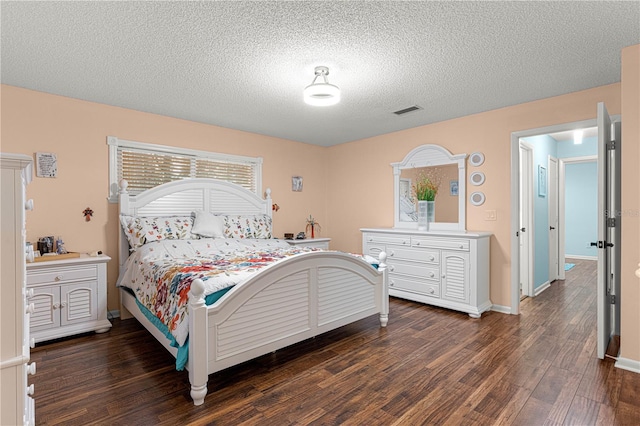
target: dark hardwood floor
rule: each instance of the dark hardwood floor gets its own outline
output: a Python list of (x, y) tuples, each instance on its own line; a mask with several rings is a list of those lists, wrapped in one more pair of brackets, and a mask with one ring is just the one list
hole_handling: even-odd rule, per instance
[(576, 261), (576, 266), (568, 272), (566, 281), (555, 282), (537, 298), (524, 300), (520, 317), (490, 312), (477, 321), (464, 314), (392, 298), (389, 326), (381, 330), (376, 316), (210, 376), (205, 404), (195, 408), (189, 397), (188, 373), (174, 371), (174, 359), (134, 320), (115, 320), (113, 328), (106, 334), (90, 334), (39, 345), (32, 351), (32, 360), (37, 361), (37, 374), (29, 380), (35, 384), (36, 418), (38, 424), (90, 425), (173, 425), (200, 424), (225, 425), (417, 425), (422, 424), (475, 425), (509, 424), (520, 425), (640, 425), (640, 375), (615, 368), (613, 362), (596, 359), (595, 262)]

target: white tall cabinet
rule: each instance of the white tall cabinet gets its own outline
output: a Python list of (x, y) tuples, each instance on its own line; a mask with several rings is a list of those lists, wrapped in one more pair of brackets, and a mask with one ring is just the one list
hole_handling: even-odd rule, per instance
[(480, 232), (429, 232), (390, 228), (361, 229), (363, 236), (363, 253), (376, 257), (382, 251), (386, 251), (389, 276), (389, 295), (468, 313), (472, 318), (479, 318), (481, 314), (491, 308), (489, 275), (490, 249), (490, 233)]
[(1, 261), (0, 286), (0, 425), (35, 425), (35, 410), (33, 397), (33, 385), (28, 386), (27, 375), (35, 373), (35, 363), (29, 364), (31, 343), (29, 335), (29, 311), (34, 308), (30, 303), (26, 289), (25, 236), (25, 209), (31, 205), (26, 199), (25, 192), (32, 175), (32, 159), (24, 155), (0, 153), (1, 171), (1, 202), (0, 207), (1, 211), (0, 256)]

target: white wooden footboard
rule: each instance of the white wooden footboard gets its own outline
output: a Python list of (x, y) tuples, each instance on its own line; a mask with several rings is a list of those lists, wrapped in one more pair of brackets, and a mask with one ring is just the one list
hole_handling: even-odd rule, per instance
[(248, 281), (235, 287), (216, 303), (208, 307), (204, 303), (204, 284), (198, 279), (191, 286), (189, 315), (190, 339), (188, 368), (192, 388), (190, 392), (196, 406), (202, 404), (207, 391), (207, 380), (209, 374), (254, 358), (375, 314), (379, 313), (382, 327), (386, 326), (388, 318), (388, 293), (385, 253), (381, 254), (380, 266), (377, 271), (364, 261), (348, 254), (336, 252), (313, 252), (298, 255), (270, 266)]

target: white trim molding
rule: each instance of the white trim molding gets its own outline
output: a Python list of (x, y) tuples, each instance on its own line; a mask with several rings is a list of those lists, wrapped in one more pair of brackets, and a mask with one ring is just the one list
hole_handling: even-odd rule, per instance
[(615, 367), (618, 368), (636, 373), (640, 373), (640, 361), (630, 359), (626, 358), (618, 357), (616, 362), (615, 363)]

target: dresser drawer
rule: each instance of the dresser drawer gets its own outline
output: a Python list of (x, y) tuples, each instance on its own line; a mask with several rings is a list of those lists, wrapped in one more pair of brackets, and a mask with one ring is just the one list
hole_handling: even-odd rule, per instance
[(387, 247), (388, 252), (387, 253), (389, 259), (397, 259), (411, 261), (427, 262), (430, 263), (439, 264), (440, 258), (440, 254), (439, 250), (432, 250), (415, 248), (393, 247)]
[(27, 285), (49, 284), (54, 283), (61, 283), (73, 281), (84, 280), (97, 279), (97, 268), (94, 266), (88, 266), (86, 267), (54, 268), (49, 268), (45, 271), (31, 271), (27, 273)]
[(411, 247), (423, 247), (444, 249), (451, 250), (456, 250), (469, 251), (470, 247), (470, 241), (467, 239), (444, 239), (424, 237), (411, 237)]
[(435, 281), (421, 280), (413, 280), (409, 278), (401, 277), (394, 274), (389, 274), (389, 283), (390, 289), (402, 290), (438, 298), (440, 297), (440, 287), (439, 282)]
[(390, 273), (411, 275), (422, 278), (428, 279), (439, 280), (440, 272), (438, 265), (429, 266), (430, 265), (390, 260), (388, 263), (388, 268)]
[(371, 243), (380, 244), (388, 244), (399, 245), (410, 246), (411, 242), (410, 236), (406, 235), (395, 236), (393, 235), (366, 234), (365, 234), (364, 240), (367, 244)]

